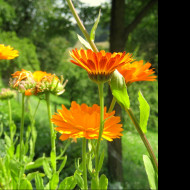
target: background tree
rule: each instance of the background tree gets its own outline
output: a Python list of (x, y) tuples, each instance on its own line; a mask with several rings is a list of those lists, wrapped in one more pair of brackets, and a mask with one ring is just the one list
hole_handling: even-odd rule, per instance
[[(134, 31), (137, 26), (147, 14), (153, 7), (153, 6), (157, 1), (158, 0), (140, 1), (136, 0), (134, 4), (134, 1), (129, 1), (121, 0), (112, 0), (111, 18), (110, 31), (110, 52), (121, 52), (125, 50), (126, 48), (126, 44), (130, 34)], [(112, 179), (122, 182), (123, 181), (122, 158), (122, 146), (121, 139), (118, 139), (108, 143), (108, 169)], [(116, 110), (116, 115), (121, 115), (121, 110), (120, 105), (116, 104), (114, 109)], [(108, 96), (109, 101), (110, 103), (112, 99), (112, 95), (110, 90), (109, 89)], [(130, 12), (133, 11), (133, 13)]]

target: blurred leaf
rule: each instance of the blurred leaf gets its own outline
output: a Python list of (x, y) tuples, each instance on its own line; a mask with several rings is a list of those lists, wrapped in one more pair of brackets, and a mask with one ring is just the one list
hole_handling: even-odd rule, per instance
[(96, 177), (93, 177), (91, 180), (91, 190), (95, 190), (99, 189), (99, 187), (97, 183), (96, 182)]
[(90, 38), (93, 42), (95, 39), (95, 32), (99, 22), (101, 13), (101, 10), (99, 10), (99, 13), (97, 18), (92, 28), (90, 35)]
[(125, 82), (125, 80), (121, 74), (116, 70), (115, 70), (113, 74), (110, 82), (110, 86), (111, 88), (112, 94), (116, 99), (117, 101), (123, 109), (128, 109), (130, 106), (130, 102), (129, 97), (127, 92), (127, 88)]
[(35, 176), (35, 185), (37, 190), (39, 189), (40, 190), (44, 190), (44, 186), (42, 177), (38, 174)]
[(29, 190), (33, 190), (32, 185), (28, 179), (27, 181), (26, 177), (24, 180), (23, 178), (20, 182), (20, 188), (18, 189)]
[(57, 189), (57, 188), (59, 181), (59, 173), (57, 172), (55, 172), (52, 177), (49, 183), (50, 187), (50, 189)]
[(44, 171), (48, 178), (51, 179), (52, 177), (52, 170), (48, 161), (44, 156), (43, 163), (43, 165)]
[(86, 50), (87, 49), (91, 49), (92, 51), (92, 49), (89, 43), (83, 38), (78, 34), (77, 35), (77, 36), (79, 40)]
[(58, 171), (60, 173), (65, 166), (67, 160), (67, 156), (65, 156), (60, 167)]
[(103, 151), (100, 156), (100, 159), (98, 165), (98, 171), (100, 171), (102, 167), (104, 159), (104, 151)]
[(26, 166), (26, 170), (33, 169), (40, 167), (43, 165), (44, 158), (42, 157), (41, 157), (37, 159), (33, 162), (29, 162)]
[(140, 126), (143, 132), (146, 133), (147, 131), (147, 124), (149, 116), (150, 111), (150, 107), (149, 105), (143, 96), (140, 90), (138, 94), (139, 95), (138, 99), (140, 104)]
[(60, 184), (58, 190), (70, 190), (74, 189), (74, 188), (76, 185), (77, 184), (75, 180), (74, 176), (69, 176), (71, 177), (66, 177)]
[(100, 178), (99, 184), (99, 188), (102, 190), (106, 190), (108, 186), (108, 179), (107, 178), (103, 173)]
[(154, 167), (151, 160), (150, 159), (147, 155), (143, 155), (143, 159), (145, 168), (147, 174), (150, 187), (150, 188), (154, 190), (155, 189), (157, 190), (158, 188), (158, 175), (154, 168)]
[(76, 181), (79, 187), (82, 189), (84, 188), (84, 182), (82, 177), (76, 172), (74, 174), (74, 178)]
[(44, 173), (40, 173), (37, 171), (35, 172), (30, 173), (27, 175), (27, 179), (30, 181), (35, 178), (35, 177), (37, 174), (41, 176), (42, 177), (46, 176), (45, 175)]

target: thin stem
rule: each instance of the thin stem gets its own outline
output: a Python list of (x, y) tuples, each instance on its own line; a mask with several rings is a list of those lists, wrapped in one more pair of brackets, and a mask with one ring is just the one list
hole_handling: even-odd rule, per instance
[(109, 108), (108, 113), (111, 113), (114, 107), (116, 102), (116, 99), (113, 95), (113, 98)]
[(20, 134), (20, 152), (19, 159), (21, 167), (19, 173), (18, 190), (20, 187), (20, 183), (22, 176), (24, 172), (23, 160), (24, 154), (23, 155), (24, 151), (24, 146), (22, 145), (24, 145), (23, 141), (24, 125), (24, 114), (25, 110), (24, 109), (25, 105), (24, 103), (25, 95), (26, 94), (22, 93), (22, 112), (21, 119)]
[(142, 140), (149, 154), (154, 165), (154, 167), (158, 173), (158, 165), (157, 160), (155, 156), (151, 146), (148, 141), (145, 135), (141, 129), (139, 124), (136, 119), (131, 109), (125, 109), (125, 110), (128, 114), (134, 125)]
[(99, 171), (98, 173), (99, 156), (99, 152), (100, 142), (101, 140), (104, 127), (104, 102), (103, 89), (104, 83), (99, 83), (101, 84), (98, 84), (99, 93), (100, 105), (100, 124), (99, 135), (96, 148), (96, 153), (95, 168), (98, 176)]
[(23, 92), (22, 94), (22, 112), (21, 119), (20, 134), (20, 153), (19, 160), (21, 163), (22, 165), (23, 157), (23, 151), (24, 153), (23, 146), (23, 139), (24, 125), (24, 111), (25, 113), (24, 106), (24, 102), (25, 96)]
[(87, 41), (88, 41), (94, 52), (98, 52), (98, 50), (94, 42), (91, 40), (89, 35), (83, 24), (78, 15), (73, 4), (71, 0), (67, 0), (68, 5), (78, 25), (80, 29), (84, 35)]
[(10, 99), (8, 99), (8, 103), (9, 117), (9, 124), (10, 130), (11, 142), (13, 142), (13, 133), (12, 120), (12, 112)]
[(88, 190), (87, 178), (87, 174), (86, 161), (86, 140), (84, 137), (83, 139), (82, 143), (83, 141), (82, 146), (82, 159), (83, 169), (83, 173), (84, 187), (85, 190)]
[[(55, 153), (56, 156), (55, 140), (55, 134), (53, 126), (53, 123), (51, 121), (52, 114), (51, 113), (50, 98), (50, 94), (48, 91), (46, 94), (46, 100), (47, 106), (48, 116), (50, 129), (51, 141), (51, 151)], [(55, 171), (54, 172), (56, 171), (56, 163), (53, 163), (52, 164)], [(56, 162), (56, 160), (54, 161)]]

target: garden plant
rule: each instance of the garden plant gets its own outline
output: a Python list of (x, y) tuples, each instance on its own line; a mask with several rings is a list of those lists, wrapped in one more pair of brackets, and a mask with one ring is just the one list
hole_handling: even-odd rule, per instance
[[(5, 142), (1, 148), (4, 148), (6, 153), (0, 156), (0, 189), (56, 189), (60, 190), (75, 189), (108, 189), (109, 179), (106, 175), (101, 172), (104, 163), (105, 151), (100, 151), (102, 141), (113, 141), (117, 138), (122, 138), (123, 127), (120, 116), (116, 116), (114, 109), (116, 103), (118, 103), (131, 120), (143, 143), (147, 150), (148, 155), (142, 155), (143, 161), (150, 187), (150, 189), (158, 189), (158, 164), (157, 159), (149, 142), (145, 135), (147, 131), (147, 124), (150, 112), (150, 108), (148, 103), (140, 90), (138, 96), (140, 119), (138, 120), (132, 109), (128, 92), (128, 88), (140, 81), (155, 81), (157, 77), (149, 62), (145, 63), (143, 60), (137, 61), (131, 53), (123, 52), (117, 52), (111, 53), (104, 50), (99, 50), (94, 42), (96, 29), (100, 20), (100, 12), (89, 34), (82, 23), (71, 0), (67, 0), (68, 5), (84, 37), (77, 35), (82, 45), (80, 49), (72, 49), (69, 53), (71, 59), (71, 63), (86, 71), (88, 75), (88, 83), (95, 83), (97, 87), (97, 93), (99, 97), (99, 105), (92, 102), (91, 106), (85, 103), (79, 104), (75, 101), (70, 102), (70, 109), (63, 105), (53, 114), (50, 101), (52, 96), (59, 96), (69, 89), (68, 83), (69, 79), (64, 79), (64, 75), (59, 77), (53, 73), (48, 73), (44, 71), (36, 71), (32, 72), (24, 69), (24, 68), (11, 74), (9, 82), (10, 88), (2, 88), (0, 94), (0, 100), (7, 102), (9, 121), (9, 131), (4, 130), (3, 125), (0, 124), (0, 138), (4, 138)], [(35, 149), (37, 145), (36, 142), (38, 135), (35, 122), (36, 113), (41, 104), (41, 101), (45, 101), (47, 109), (51, 150), (48, 155), (44, 153), (42, 157), (35, 159)], [(81, 154), (81, 158), (75, 158), (75, 171), (72, 176), (68, 176), (63, 179), (60, 176), (67, 164), (67, 158), (66, 149), (74, 143), (82, 139)], [(12, 118), (11, 99), (15, 98), (19, 93), (21, 97), (21, 119), (19, 127)], [(8, 45), (0, 44), (0, 60), (14, 60), (19, 56), (19, 52)], [(30, 125), (26, 128), (24, 127), (26, 106), (30, 106), (30, 99), (32, 95), (38, 97), (38, 101), (34, 113), (29, 109), (30, 115)], [(111, 89), (113, 97), (110, 105), (105, 106), (105, 86)], [(57, 140), (61, 143), (65, 141), (64, 147), (58, 156), (56, 144)], [(19, 137), (15, 134), (19, 129)], [(44, 172), (38, 169), (42, 167)]]

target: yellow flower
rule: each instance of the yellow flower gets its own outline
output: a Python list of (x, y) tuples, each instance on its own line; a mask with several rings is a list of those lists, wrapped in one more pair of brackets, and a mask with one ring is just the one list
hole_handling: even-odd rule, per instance
[(4, 59), (8, 60), (13, 59), (18, 56), (19, 56), (18, 53), (18, 51), (16, 50), (12, 50), (14, 49), (10, 46), (4, 46), (4, 44), (0, 44), (0, 60)]
[(109, 80), (111, 76), (111, 75), (114, 71), (116, 69), (127, 63), (131, 62), (134, 59), (132, 59), (130, 54), (125, 54), (125, 52), (121, 53), (107, 53), (103, 50), (100, 50), (102, 51), (96, 53), (89, 49), (87, 50), (82, 49), (80, 50), (75, 49), (74, 51), (73, 49), (71, 54), (70, 52), (71, 57), (75, 59), (75, 61), (71, 60), (72, 63), (79, 66), (84, 69), (88, 72), (89, 78), (96, 82), (105, 82)]
[[(54, 115), (53, 115), (51, 120), (54, 124), (58, 126), (54, 129), (63, 135), (59, 136), (61, 140), (66, 140), (69, 138), (83, 138), (83, 137), (87, 139), (98, 139), (99, 134), (100, 120), (100, 108), (101, 107), (96, 104), (95, 104), (91, 107), (89, 107), (85, 104), (79, 105), (74, 100), (71, 104), (71, 107), (69, 111), (64, 105), (62, 105), (62, 109), (57, 111), (59, 112)], [(119, 116), (114, 116), (115, 110), (110, 113), (106, 113), (106, 106), (104, 109), (104, 118), (105, 120), (103, 133), (101, 137), (109, 141), (113, 141), (113, 139), (122, 137), (121, 131), (123, 131), (122, 126), (122, 124), (117, 124), (121, 121)]]

